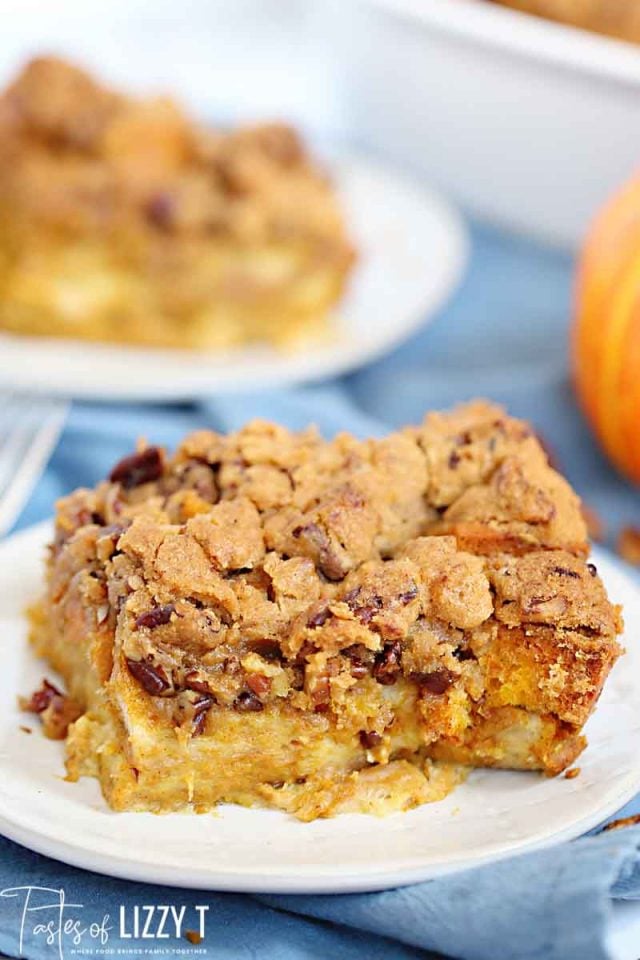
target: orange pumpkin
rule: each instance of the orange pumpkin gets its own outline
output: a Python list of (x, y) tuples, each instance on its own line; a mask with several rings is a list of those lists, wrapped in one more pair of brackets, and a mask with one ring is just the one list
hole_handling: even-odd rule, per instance
[(574, 378), (580, 403), (602, 446), (615, 465), (633, 481), (640, 483), (640, 174), (609, 201), (592, 224), (584, 246), (579, 267), (576, 295), (576, 312), (572, 343)]

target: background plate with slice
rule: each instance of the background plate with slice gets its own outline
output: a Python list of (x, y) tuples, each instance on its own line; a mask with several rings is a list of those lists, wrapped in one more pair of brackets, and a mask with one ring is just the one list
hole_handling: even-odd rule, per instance
[[(640, 590), (606, 553), (594, 556), (613, 600), (625, 604), (627, 654), (615, 666), (598, 707), (587, 728), (589, 746), (578, 762), (582, 771), (576, 779), (548, 779), (536, 774), (486, 770), (476, 771), (444, 801), (380, 819), (354, 814), (304, 824), (281, 812), (224, 805), (211, 815), (113, 813), (105, 804), (96, 781), (64, 782), (63, 746), (42, 737), (36, 719), (17, 710), (16, 696), (33, 690), (47, 671), (27, 647), (24, 607), (40, 593), (42, 552), (51, 532), (49, 525), (41, 525), (7, 540), (0, 548), (0, 783), (0, 832), (28, 847), (74, 865), (120, 877), (174, 885), (176, 876), (184, 886), (221, 890), (273, 892), (345, 892), (368, 891), (415, 882), (573, 838), (615, 812), (640, 789)], [(30, 736), (19, 728), (26, 723), (35, 729)]]
[(251, 390), (304, 382), (342, 374), (385, 354), (432, 318), (459, 281), (467, 256), (467, 235), (461, 218), (439, 195), (370, 161), (352, 158), (329, 164), (346, 212), (347, 222), (359, 256), (347, 293), (337, 310), (328, 337), (290, 352), (256, 344), (213, 353), (189, 350), (165, 350), (10, 335), (0, 332), (0, 387), (82, 398), (158, 401), (188, 399), (212, 393)]

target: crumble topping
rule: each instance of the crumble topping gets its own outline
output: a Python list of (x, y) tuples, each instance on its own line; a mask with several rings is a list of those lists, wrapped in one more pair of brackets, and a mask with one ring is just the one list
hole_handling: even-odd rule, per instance
[[(114, 467), (108, 480), (93, 491), (77, 491), (59, 504), (51, 590), (78, 577), (95, 610), (96, 625), (112, 623), (131, 678), (190, 736), (202, 735), (214, 706), (254, 713), (278, 701), (346, 724), (354, 711), (353, 693), (360, 691), (367, 704), (359, 740), (364, 752), (388, 751), (387, 727), (394, 721), (389, 691), (398, 683), (412, 682), (427, 729), (454, 734), (465, 726), (471, 706), (490, 694), (500, 702), (514, 702), (505, 685), (492, 694), (484, 674), (506, 629), (524, 632), (523, 650), (538, 637), (559, 645), (562, 634), (586, 650), (594, 638), (609, 645), (607, 665), (585, 666), (585, 688), (569, 703), (556, 696), (553, 711), (574, 721), (591, 707), (618, 648), (614, 639), (621, 626), (619, 611), (610, 605), (595, 569), (582, 558), (587, 548), (579, 501), (552, 467), (530, 429), (495, 406), (478, 402), (447, 415), (430, 414), (423, 425), (380, 440), (358, 441), (344, 433), (328, 443), (311, 429), (296, 434), (257, 420), (228, 438), (205, 430), (187, 437), (173, 457), (146, 445)], [(549, 689), (563, 686), (549, 666)]]
[(490, 576), (496, 599), (496, 616), (501, 622), (514, 626), (520, 624), (552, 624), (555, 629), (577, 629), (586, 636), (614, 634), (620, 625), (615, 609), (609, 602), (603, 585), (594, 566), (583, 562), (570, 554), (549, 553), (534, 551), (522, 557), (503, 557), (492, 565)]

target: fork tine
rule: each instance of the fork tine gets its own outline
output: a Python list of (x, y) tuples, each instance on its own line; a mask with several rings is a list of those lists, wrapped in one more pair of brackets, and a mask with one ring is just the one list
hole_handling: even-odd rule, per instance
[(6, 395), (0, 395), (0, 535), (7, 531), (16, 519), (45, 467), (62, 429), (68, 408), (67, 403)]
[(38, 427), (36, 420), (33, 416), (35, 409), (33, 402), (27, 399), (23, 402), (18, 401), (16, 397), (10, 397), (6, 403), (0, 421), (0, 499), (3, 489), (7, 486), (31, 440)]
[(23, 408), (15, 395), (1, 393), (0, 396), (0, 457), (6, 445), (15, 431), (16, 426), (27, 401), (22, 401)]

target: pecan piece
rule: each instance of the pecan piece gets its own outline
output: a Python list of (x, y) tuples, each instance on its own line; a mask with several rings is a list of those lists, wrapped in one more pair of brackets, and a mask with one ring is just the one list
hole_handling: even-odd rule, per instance
[(375, 596), (374, 595), (368, 603), (362, 606), (354, 608), (353, 612), (362, 624), (366, 626), (370, 624), (376, 614), (380, 612), (384, 606), (384, 602), (381, 597)]
[(195, 737), (203, 733), (206, 722), (207, 715), (212, 706), (216, 702), (214, 696), (210, 694), (202, 694), (193, 704), (192, 736)]
[(292, 536), (310, 544), (317, 554), (317, 564), (319, 569), (329, 581), (339, 581), (343, 579), (348, 571), (348, 567), (342, 560), (331, 543), (330, 539), (326, 531), (316, 523), (313, 522), (295, 527), (292, 531)]
[(310, 616), (307, 622), (307, 628), (314, 629), (323, 626), (332, 615), (328, 607), (325, 606)]
[(429, 694), (438, 696), (443, 695), (452, 684), (454, 679), (453, 675), (447, 668), (442, 668), (420, 676), (420, 691), (422, 696)]
[(356, 680), (362, 679), (369, 674), (369, 668), (357, 657), (352, 657), (350, 671), (352, 677)]
[(187, 689), (206, 694), (210, 694), (211, 692), (210, 688), (204, 680), (200, 680), (196, 671), (192, 671), (185, 675), (184, 682)]
[(246, 681), (247, 685), (253, 693), (260, 697), (268, 694), (271, 688), (271, 679), (263, 674), (254, 673), (247, 676)]
[(350, 661), (350, 672), (352, 677), (357, 680), (362, 679), (370, 673), (374, 657), (373, 653), (361, 644), (357, 644), (342, 651), (343, 655)]
[(242, 691), (235, 700), (233, 705), (236, 710), (240, 712), (259, 712), (263, 710), (264, 706), (260, 699), (251, 691)]
[(38, 714), (42, 713), (49, 705), (56, 696), (63, 696), (62, 692), (54, 685), (47, 680), (43, 679), (41, 686), (38, 690), (34, 691), (30, 698), (19, 698), (19, 705), (22, 710)]
[(116, 464), (109, 475), (109, 480), (114, 483), (120, 483), (124, 489), (128, 490), (143, 484), (158, 480), (163, 474), (163, 456), (161, 451), (158, 447), (150, 446), (141, 451), (124, 458)]
[(163, 670), (160, 666), (155, 666), (145, 661), (137, 661), (127, 658), (127, 666), (131, 674), (150, 695), (155, 696), (161, 696), (170, 688), (170, 684)]
[(137, 617), (135, 623), (136, 628), (147, 628), (152, 629), (170, 622), (171, 616), (175, 609), (173, 604), (153, 607), (148, 611), (144, 612)]
[(44, 678), (40, 689), (34, 692), (30, 698), (20, 698), (19, 703), (21, 709), (39, 714), (43, 727), (44, 735), (51, 739), (62, 740), (67, 736), (69, 726), (82, 715), (82, 709), (79, 704), (70, 697), (64, 694)]
[(265, 659), (269, 661), (280, 661), (283, 657), (282, 651), (277, 641), (266, 639), (253, 641), (248, 644), (248, 650), (257, 653)]
[(361, 587), (357, 586), (349, 591), (344, 595), (343, 600), (352, 610), (354, 606), (354, 602), (361, 593)]
[(376, 657), (373, 669), (373, 676), (381, 685), (391, 685), (396, 682), (400, 671), (401, 647), (399, 642), (395, 641), (392, 643), (386, 644), (383, 649)]
[(382, 736), (374, 731), (369, 731), (361, 730), (359, 736), (360, 742), (365, 749), (374, 749), (382, 743)]

